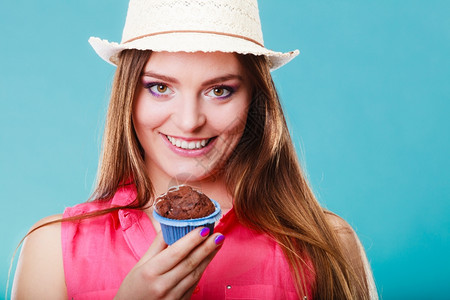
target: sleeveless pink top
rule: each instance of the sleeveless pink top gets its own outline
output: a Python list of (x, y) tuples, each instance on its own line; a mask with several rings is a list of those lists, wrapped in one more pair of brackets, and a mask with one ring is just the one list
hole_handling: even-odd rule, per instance
[[(77, 222), (62, 222), (62, 246), (64, 268), (68, 299), (113, 299), (124, 278), (147, 250), (156, 234), (150, 219), (144, 212), (137, 210), (123, 209), (106, 215)], [(222, 248), (207, 268), (194, 292), (192, 299), (298, 299), (288, 264), (278, 244), (267, 235), (259, 233), (241, 225), (238, 221), (232, 209), (218, 223), (214, 231), (223, 233), (226, 237)], [(111, 201), (102, 203), (96, 202), (84, 203), (65, 210), (64, 218), (109, 207), (129, 204), (135, 199), (136, 193), (133, 185), (118, 190)], [(311, 289), (314, 278), (313, 273), (307, 273), (308, 289), (308, 299), (312, 299)]]

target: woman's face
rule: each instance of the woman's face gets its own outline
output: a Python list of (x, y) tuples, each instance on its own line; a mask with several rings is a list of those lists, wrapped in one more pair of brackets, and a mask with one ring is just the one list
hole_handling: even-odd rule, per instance
[(215, 173), (229, 157), (236, 146), (244, 131), (251, 94), (251, 89), (246, 79), (243, 68), (234, 54), (226, 53), (184, 53), (154, 52), (145, 66), (137, 90), (133, 111), (133, 121), (138, 138), (145, 152), (145, 161), (151, 180), (166, 181), (175, 180), (185, 182), (203, 180)]

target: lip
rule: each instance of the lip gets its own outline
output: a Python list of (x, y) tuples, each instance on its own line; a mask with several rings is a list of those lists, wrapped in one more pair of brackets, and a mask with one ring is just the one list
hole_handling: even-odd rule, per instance
[[(168, 148), (173, 152), (178, 155), (185, 157), (200, 157), (205, 155), (214, 148), (214, 144), (215, 144), (217, 140), (217, 136), (215, 137), (209, 138), (210, 140), (208, 144), (204, 147), (200, 149), (185, 149), (174, 146), (168, 139), (166, 134), (160, 133), (160, 135), (163, 141)], [(188, 142), (191, 141), (198, 141), (203, 139), (195, 138), (181, 138), (177, 136), (175, 136), (169, 135), (174, 138), (181, 139)]]

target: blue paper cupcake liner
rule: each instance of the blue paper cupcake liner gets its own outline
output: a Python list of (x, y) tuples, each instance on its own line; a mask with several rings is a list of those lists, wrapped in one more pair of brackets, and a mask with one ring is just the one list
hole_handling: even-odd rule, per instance
[(210, 236), (213, 232), (215, 222), (219, 220), (221, 216), (221, 209), (218, 203), (214, 200), (210, 199), (213, 203), (215, 207), (215, 211), (208, 216), (201, 218), (185, 220), (179, 220), (171, 219), (163, 217), (156, 212), (156, 210), (153, 210), (153, 215), (156, 220), (160, 223), (162, 232), (163, 233), (164, 241), (169, 245), (173, 244), (179, 239), (194, 229), (198, 227), (208, 227), (210, 230)]

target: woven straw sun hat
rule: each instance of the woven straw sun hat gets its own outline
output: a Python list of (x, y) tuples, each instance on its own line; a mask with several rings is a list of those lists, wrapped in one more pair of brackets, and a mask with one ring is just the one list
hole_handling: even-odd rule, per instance
[(130, 0), (121, 43), (110, 42), (96, 37), (90, 37), (89, 42), (99, 56), (109, 63), (116, 64), (118, 60), (118, 54), (125, 49), (131, 49), (176, 52), (195, 52), (199, 51), (208, 52), (234, 52), (242, 54), (265, 55), (269, 61), (271, 70), (277, 69), (287, 63), (299, 54), (298, 50), (285, 53), (273, 51), (265, 48), (262, 33), (257, 0)]

